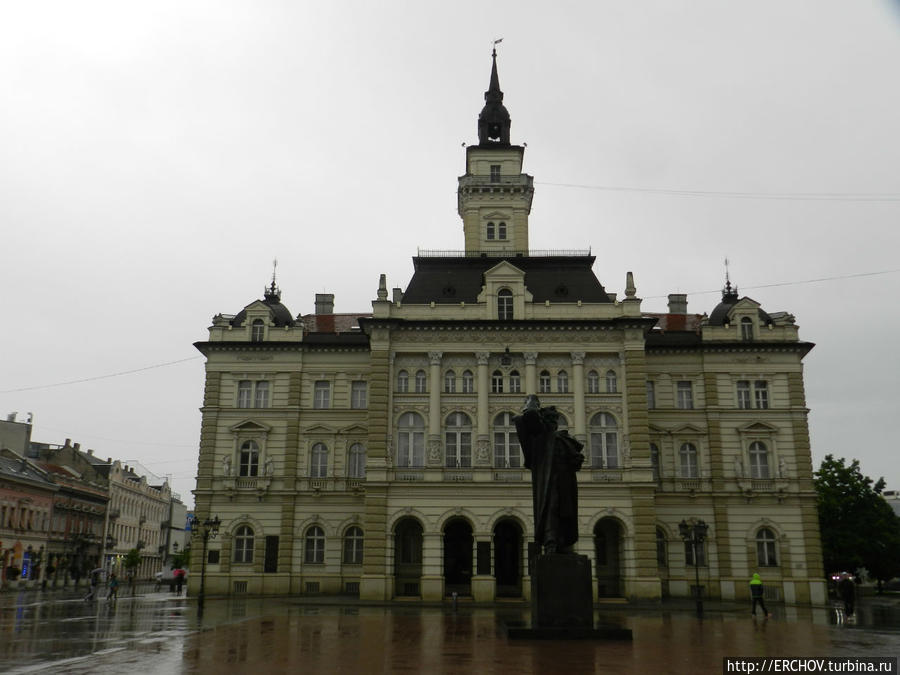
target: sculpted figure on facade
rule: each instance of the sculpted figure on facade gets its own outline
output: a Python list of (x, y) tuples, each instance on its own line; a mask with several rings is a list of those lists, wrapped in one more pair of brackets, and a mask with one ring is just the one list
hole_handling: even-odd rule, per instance
[(569, 553), (578, 539), (578, 509), (576, 472), (580, 470), (585, 458), (581, 451), (584, 446), (565, 431), (557, 430), (559, 413), (551, 406), (542, 409), (538, 396), (528, 395), (522, 414), (514, 418), (525, 465), (532, 473), (533, 509), (535, 525), (535, 540), (543, 549), (544, 553)]

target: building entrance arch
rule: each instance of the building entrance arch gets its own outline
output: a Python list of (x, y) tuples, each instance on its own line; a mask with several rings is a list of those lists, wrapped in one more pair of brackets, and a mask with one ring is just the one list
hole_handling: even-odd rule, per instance
[(414, 518), (404, 518), (395, 525), (394, 549), (395, 595), (400, 596), (421, 596), (423, 529), (421, 524)]
[(612, 518), (603, 518), (595, 525), (594, 532), (595, 564), (598, 587), (598, 597), (618, 597), (622, 595), (622, 567), (623, 531), (619, 522)]
[(471, 596), (471, 579), (473, 571), (473, 535), (471, 525), (464, 519), (453, 519), (445, 526), (443, 535), (444, 545), (444, 571), (445, 593), (449, 595), (455, 591), (461, 596)]
[(522, 597), (522, 559), (523, 537), (522, 529), (515, 520), (502, 520), (495, 526), (493, 535), (494, 553), (494, 570), (497, 597)]

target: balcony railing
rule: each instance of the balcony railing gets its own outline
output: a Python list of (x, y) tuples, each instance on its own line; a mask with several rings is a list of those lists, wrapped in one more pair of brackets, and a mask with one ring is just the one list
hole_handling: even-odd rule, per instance
[(470, 471), (459, 471), (452, 470), (448, 471), (445, 471), (443, 475), (443, 480), (453, 482), (469, 482), (473, 480), (473, 473)]
[(524, 473), (520, 470), (495, 470), (493, 473), (493, 480), (501, 482), (520, 482), (524, 480)]

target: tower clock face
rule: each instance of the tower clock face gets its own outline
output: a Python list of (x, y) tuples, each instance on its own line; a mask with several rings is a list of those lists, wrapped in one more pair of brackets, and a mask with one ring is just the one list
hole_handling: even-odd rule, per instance
[(499, 139), (501, 134), (501, 128), (499, 124), (489, 124), (488, 130), (489, 138), (494, 139)]

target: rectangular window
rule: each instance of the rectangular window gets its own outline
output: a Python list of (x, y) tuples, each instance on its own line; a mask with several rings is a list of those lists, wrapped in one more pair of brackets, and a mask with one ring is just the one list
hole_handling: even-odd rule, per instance
[(737, 405), (739, 409), (751, 409), (750, 383), (748, 380), (739, 380), (737, 383)]
[(237, 408), (250, 408), (251, 406), (252, 383), (248, 380), (242, 380), (238, 382)]
[(519, 374), (515, 371), (510, 374), (509, 380), (510, 390), (511, 393), (521, 393), (521, 378)]
[(464, 371), (462, 378), (462, 393), (474, 393), (474, 379), (473, 374), (469, 371)]
[(330, 407), (330, 382), (321, 380), (315, 382), (314, 389), (314, 403), (313, 407), (316, 409), (326, 409)]
[(646, 385), (647, 405), (648, 409), (656, 409), (655, 391), (655, 384), (652, 380), (647, 380)]
[(677, 407), (680, 409), (693, 409), (694, 407), (693, 399), (692, 382), (690, 381), (677, 381)]
[(550, 377), (549, 373), (542, 373), (539, 378), (539, 393), (550, 393)]
[(269, 407), (269, 381), (257, 381), (256, 383), (254, 407), (259, 408), (265, 408)]
[(502, 374), (498, 373), (494, 373), (492, 376), (492, 393), (503, 393), (503, 378)]
[(367, 408), (367, 383), (364, 381), (353, 381), (351, 384), (351, 408), (356, 409), (363, 409)]
[(763, 380), (758, 380), (754, 382), (755, 403), (757, 408), (762, 409), (767, 409), (769, 406), (769, 402), (768, 383)]
[(495, 183), (500, 182), (501, 178), (501, 165), (490, 165), (490, 182)]

